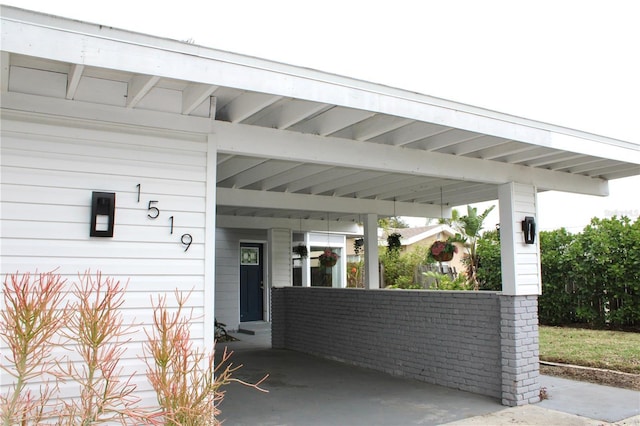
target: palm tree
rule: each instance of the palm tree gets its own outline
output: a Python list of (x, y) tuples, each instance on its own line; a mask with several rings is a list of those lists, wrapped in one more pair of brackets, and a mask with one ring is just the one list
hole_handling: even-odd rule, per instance
[(496, 207), (494, 205), (488, 208), (480, 215), (477, 214), (477, 208), (467, 205), (467, 215), (461, 216), (456, 209), (453, 210), (451, 219), (441, 219), (440, 222), (450, 225), (460, 233), (455, 236), (457, 240), (464, 243), (464, 245), (467, 250), (467, 256), (464, 260), (467, 266), (467, 279), (469, 283), (473, 285), (473, 290), (479, 290), (479, 283), (477, 279), (477, 272), (479, 260), (477, 253), (477, 243), (480, 236), (480, 232), (483, 228), (483, 223), (487, 216)]

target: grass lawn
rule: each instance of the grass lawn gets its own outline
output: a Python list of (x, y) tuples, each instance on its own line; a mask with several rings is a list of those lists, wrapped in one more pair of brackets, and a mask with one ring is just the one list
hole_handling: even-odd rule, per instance
[(631, 373), (640, 374), (640, 333), (560, 327), (539, 326), (539, 339), (540, 359), (544, 361), (556, 362), (609, 369)]

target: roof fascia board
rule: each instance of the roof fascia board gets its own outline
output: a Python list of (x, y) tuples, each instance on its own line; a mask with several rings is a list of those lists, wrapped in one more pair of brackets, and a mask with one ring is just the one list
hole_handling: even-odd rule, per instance
[(328, 165), (441, 178), (497, 184), (516, 182), (534, 185), (542, 190), (554, 190), (604, 196), (608, 194), (608, 183), (604, 180), (584, 176), (486, 160), (456, 156), (445, 154), (385, 145), (271, 129), (245, 125), (216, 122), (212, 125), (218, 137), (218, 150), (223, 153), (262, 157), (293, 161), (316, 163)]
[(365, 212), (371, 212), (383, 216), (438, 217), (441, 212), (440, 206), (429, 204), (403, 203), (395, 203), (391, 201), (337, 197), (265, 191), (224, 188), (218, 187), (217, 192), (217, 204), (224, 206), (300, 210), (319, 212), (325, 212), (330, 211), (334, 212), (358, 214)]
[(552, 148), (558, 145), (559, 136), (571, 136), (573, 143), (563, 143), (564, 148), (574, 152), (640, 164), (640, 145), (563, 128), (415, 93), (308, 69), (302, 68), (141, 34), (99, 26), (12, 8), (2, 7), (2, 46), (6, 51), (77, 64), (116, 69), (134, 73), (151, 75), (291, 97), (404, 117)]

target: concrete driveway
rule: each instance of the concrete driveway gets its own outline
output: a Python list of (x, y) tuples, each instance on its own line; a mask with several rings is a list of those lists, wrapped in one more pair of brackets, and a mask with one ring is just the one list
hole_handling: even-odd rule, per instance
[(234, 377), (254, 383), (268, 373), (269, 377), (263, 386), (270, 393), (262, 393), (235, 383), (228, 386), (226, 396), (221, 406), (224, 425), (438, 425), (450, 423), (458, 425), (604, 425), (611, 424), (640, 425), (640, 393), (542, 376), (543, 386), (547, 387), (550, 399), (535, 405), (509, 408), (503, 406), (495, 399), (412, 380), (408, 380), (326, 359), (291, 351), (270, 349), (270, 335), (264, 334), (255, 336), (239, 335), (240, 341), (227, 343), (228, 348), (234, 351), (232, 362), (243, 366)]

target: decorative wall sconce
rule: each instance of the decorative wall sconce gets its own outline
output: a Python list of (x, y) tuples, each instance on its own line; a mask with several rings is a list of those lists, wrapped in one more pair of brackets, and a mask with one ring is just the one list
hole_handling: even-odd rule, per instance
[(526, 244), (534, 244), (535, 240), (536, 232), (536, 225), (534, 217), (530, 216), (526, 216), (522, 222), (522, 230), (524, 234), (524, 239)]
[(90, 237), (113, 237), (115, 210), (115, 193), (99, 192), (92, 192), (91, 217)]

